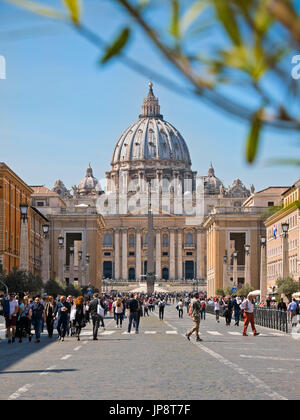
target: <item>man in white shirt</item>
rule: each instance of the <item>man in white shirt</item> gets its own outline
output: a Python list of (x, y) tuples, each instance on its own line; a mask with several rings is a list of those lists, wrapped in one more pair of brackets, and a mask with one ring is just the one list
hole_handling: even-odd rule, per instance
[(252, 300), (253, 296), (249, 293), (246, 299), (241, 303), (240, 308), (245, 311), (244, 312), (244, 321), (243, 336), (247, 336), (247, 329), (250, 322), (253, 333), (254, 336), (260, 335), (259, 334), (256, 330), (254, 322), (254, 306), (252, 302)]

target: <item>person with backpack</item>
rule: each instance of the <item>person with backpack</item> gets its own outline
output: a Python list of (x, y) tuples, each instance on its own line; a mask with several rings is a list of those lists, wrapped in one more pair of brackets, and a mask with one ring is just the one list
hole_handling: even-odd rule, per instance
[(199, 335), (200, 322), (201, 314), (201, 308), (202, 310), (201, 304), (199, 300), (199, 296), (198, 293), (195, 293), (193, 298), (191, 301), (189, 309), (189, 314), (191, 317), (194, 323), (194, 327), (188, 332), (186, 334), (187, 339), (190, 341), (190, 337), (195, 331), (196, 340), (197, 342), (202, 341), (202, 340)]
[(164, 297), (161, 297), (158, 303), (159, 313), (159, 319), (162, 320), (163, 320), (164, 316), (165, 302), (163, 298)]

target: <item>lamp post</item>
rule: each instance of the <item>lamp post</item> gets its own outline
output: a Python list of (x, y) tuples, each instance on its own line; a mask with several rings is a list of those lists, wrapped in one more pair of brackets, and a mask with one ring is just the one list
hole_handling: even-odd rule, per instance
[(45, 223), (42, 227), (43, 232), (44, 236), (43, 243), (42, 264), (42, 279), (44, 284), (48, 282), (50, 278), (50, 262), (49, 241), (49, 225)]
[(70, 278), (69, 280), (72, 285), (74, 282), (74, 246), (70, 246), (69, 250), (70, 258), (69, 260), (70, 266), (69, 268)]
[(89, 254), (86, 254), (86, 281), (88, 285), (89, 283), (89, 268), (90, 258)]
[(285, 222), (281, 224), (282, 230), (282, 253), (283, 257), (282, 266), (282, 274), (283, 278), (287, 278), (289, 275), (289, 267), (288, 248), (288, 236), (289, 224), (286, 222)]
[(261, 257), (260, 268), (260, 281), (261, 301), (265, 301), (267, 297), (267, 272), (266, 255), (266, 251), (267, 247), (266, 246), (266, 237), (261, 237), (260, 240)]
[(228, 257), (226, 253), (223, 258), (223, 287), (224, 289), (227, 285), (227, 269)]
[(59, 253), (58, 261), (58, 273), (59, 281), (63, 283), (64, 283), (64, 238), (61, 233), (60, 236), (58, 238), (58, 248), (59, 246), (58, 255)]
[(238, 280), (237, 275), (237, 253), (235, 250), (232, 255), (233, 259), (233, 280), (234, 286), (237, 285)]
[(82, 285), (82, 252), (80, 249), (78, 252), (78, 267), (79, 283), (81, 287)]
[(250, 245), (246, 244), (244, 245), (245, 255), (245, 283), (251, 285), (250, 265)]
[(25, 204), (20, 204), (21, 222), (20, 243), (20, 270), (28, 271), (29, 267), (29, 250), (28, 243), (29, 245), (28, 230), (28, 204), (24, 203)]

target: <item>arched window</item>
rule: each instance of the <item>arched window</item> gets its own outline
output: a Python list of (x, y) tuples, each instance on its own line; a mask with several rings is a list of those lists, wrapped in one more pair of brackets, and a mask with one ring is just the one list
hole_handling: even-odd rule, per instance
[(111, 246), (112, 244), (112, 235), (109, 233), (105, 233), (104, 238), (104, 240), (103, 244), (107, 246)]

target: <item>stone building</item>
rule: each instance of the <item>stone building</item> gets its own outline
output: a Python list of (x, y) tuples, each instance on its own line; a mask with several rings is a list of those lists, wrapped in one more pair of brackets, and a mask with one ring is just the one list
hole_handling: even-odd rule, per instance
[[(31, 206), (31, 198), (33, 191), (24, 181), (3, 162), (0, 162), (0, 266), (8, 273), (14, 269), (23, 269), (37, 275), (42, 275), (43, 233), (43, 225), (48, 223), (48, 219), (33, 206)], [(20, 208), (21, 205), (25, 205), (27, 212), (26, 219), (22, 220)]]
[[(300, 215), (300, 179), (298, 179), (291, 188), (287, 188), (282, 193), (282, 207), (268, 218), (265, 222), (267, 233), (267, 286), (271, 289), (276, 286), (276, 280), (280, 277), (292, 277), (296, 280), (300, 279), (300, 225), (299, 221)], [(283, 222), (288, 225), (288, 231), (285, 236), (282, 227)]]
[[(124, 130), (117, 142), (112, 154), (111, 169), (106, 174), (106, 186), (104, 191), (96, 178), (90, 165), (87, 169), (85, 177), (69, 191), (59, 179), (51, 191), (41, 187), (34, 187), (33, 201), (35, 205), (50, 221), (49, 250), (51, 264), (49, 273), (51, 277), (69, 281), (90, 282), (101, 287), (101, 278), (110, 278), (116, 281), (143, 280), (147, 272), (149, 191), (151, 193), (151, 210), (153, 215), (155, 276), (157, 280), (179, 281), (194, 279), (206, 284), (207, 274), (207, 232), (204, 223), (205, 219), (216, 207), (240, 209), (243, 203), (254, 191), (254, 186), (249, 191), (238, 178), (231, 186), (225, 187), (223, 183), (216, 175), (214, 167), (210, 164), (207, 175), (199, 175), (193, 169), (190, 155), (187, 144), (179, 131), (162, 116), (158, 99), (154, 95), (152, 84), (149, 84), (149, 92), (142, 105), (142, 111), (137, 121)], [(58, 246), (58, 238), (63, 238), (63, 245)], [(89, 268), (86, 267), (86, 255), (89, 255)]]

